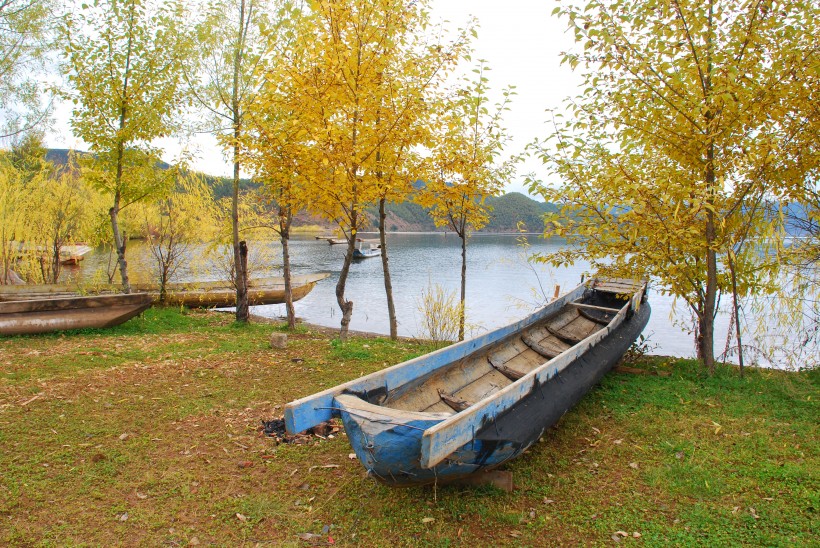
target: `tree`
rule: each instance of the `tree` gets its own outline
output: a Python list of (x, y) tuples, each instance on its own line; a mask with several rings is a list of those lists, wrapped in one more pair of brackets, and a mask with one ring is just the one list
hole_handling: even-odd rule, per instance
[(481, 61), (474, 71), (475, 80), (463, 79), (462, 86), (440, 114), (440, 134), (436, 139), (436, 146), (430, 158), (429, 171), (425, 185), (419, 192), (416, 199), (420, 205), (428, 208), (437, 226), (449, 226), (461, 238), (461, 274), (459, 340), (463, 340), (465, 335), (467, 255), (467, 241), (472, 231), (482, 229), (489, 220), (489, 207), (485, 201), (487, 197), (499, 195), (511, 177), (517, 157), (501, 160), (501, 155), (509, 138), (503, 125), (503, 115), (512, 96), (512, 89), (505, 89), (502, 93), (503, 100), (490, 110), (488, 68)]
[(198, 29), (203, 61), (199, 69), (206, 81), (195, 87), (198, 102), (211, 114), (213, 125), (212, 129), (218, 136), (222, 145), (231, 152), (233, 164), (232, 219), (232, 237), (235, 279), (237, 293), (236, 320), (242, 322), (249, 321), (248, 292), (248, 273), (242, 265), (240, 253), (239, 216), (239, 184), (242, 169), (240, 147), (247, 125), (247, 111), (257, 99), (259, 84), (257, 68), (261, 60), (262, 49), (265, 43), (260, 30), (266, 27), (268, 11), (272, 4), (263, 0), (214, 0), (208, 5), (207, 16)]
[(407, 96), (396, 95), (399, 70), (411, 69), (404, 61), (414, 33), (423, 33), (424, 3), (393, 0), (338, 2), (323, 0), (310, 3), (309, 9), (292, 12), (295, 27), (292, 45), (277, 58), (276, 77), (271, 73), (267, 80), (286, 86), (279, 111), (293, 121), (297, 141), (303, 145), (298, 152), (298, 175), (306, 182), (302, 186), (306, 192), (304, 199), (310, 210), (338, 224), (348, 243), (336, 290), (337, 302), (342, 312), (340, 339), (346, 340), (354, 303), (346, 298), (345, 289), (358, 233), (367, 221), (364, 211), (367, 205), (378, 201), (377, 159), (386, 158), (387, 143), (396, 128), (413, 120), (410, 108), (397, 110), (394, 118), (384, 106), (393, 102), (406, 105)]
[(171, 191), (146, 209), (144, 214), (146, 239), (156, 267), (155, 273), (159, 284), (161, 301), (165, 303), (167, 285), (179, 268), (191, 259), (191, 247), (196, 243), (210, 240), (215, 228), (215, 205), (210, 189), (199, 175), (185, 171), (177, 173), (176, 181)]
[(0, 131), (0, 138), (16, 135), (30, 130), (43, 119), (48, 111), (40, 106), (42, 87), (35, 77), (42, 67), (44, 54), (49, 50), (50, 24), (52, 20), (50, 0), (1, 0), (0, 5), (0, 121), (3, 125)]
[(431, 121), (437, 108), (441, 108), (446, 98), (442, 86), (458, 63), (467, 56), (470, 36), (475, 36), (473, 20), (466, 29), (461, 29), (450, 43), (445, 43), (440, 36), (437, 41), (429, 42), (428, 30), (431, 26), (427, 12), (429, 3), (421, 1), (417, 16), (400, 24), (406, 25), (398, 31), (407, 43), (396, 51), (384, 51), (381, 55), (394, 57), (389, 69), (383, 72), (379, 83), (384, 92), (379, 95), (382, 101), (377, 107), (375, 131), (383, 137), (374, 157), (375, 188), (378, 205), (378, 229), (391, 340), (398, 338), (398, 325), (393, 297), (386, 234), (386, 206), (389, 202), (400, 203), (410, 200), (415, 190), (414, 185), (423, 162), (419, 149), (424, 148), (429, 150), (435, 147)]
[(782, 221), (770, 205), (801, 192), (811, 168), (781, 156), (800, 139), (798, 127), (809, 111), (801, 98), (806, 96), (804, 73), (817, 71), (817, 2), (714, 0), (703, 2), (680, 0), (660, 4), (594, 0), (583, 9), (567, 6), (555, 11), (566, 18), (583, 51), (564, 55), (564, 62), (584, 69), (584, 91), (570, 105), (570, 120), (557, 123), (552, 138), (535, 144), (535, 150), (562, 182), (556, 187), (532, 184), (548, 201), (560, 201), (563, 210), (547, 218), (545, 235), (565, 235), (573, 247), (547, 258), (552, 264), (561, 265), (583, 259), (604, 275), (652, 276), (666, 292), (684, 300), (696, 319), (695, 333), (698, 356), (711, 371), (714, 367), (714, 321), (721, 292), (731, 292), (731, 279), (722, 268), (731, 252), (739, 296), (779, 291), (776, 265), (765, 247), (783, 237)]
[(151, 169), (160, 155), (149, 145), (154, 139), (171, 135), (175, 126), (175, 115), (184, 103), (182, 64), (190, 59), (191, 40), (184, 33), (185, 14), (179, 3), (153, 3), (149, 0), (96, 0), (76, 15), (66, 16), (60, 33), (66, 45), (63, 55), (68, 78), (74, 89), (68, 95), (75, 105), (71, 122), (74, 133), (89, 145), (97, 171), (96, 184), (98, 189), (111, 194), (113, 199), (109, 214), (123, 290), (130, 293), (126, 256), (126, 241), (119, 224), (119, 214), (122, 209), (149, 196), (158, 189), (151, 184), (161, 182), (162, 178), (131, 176), (142, 168)]

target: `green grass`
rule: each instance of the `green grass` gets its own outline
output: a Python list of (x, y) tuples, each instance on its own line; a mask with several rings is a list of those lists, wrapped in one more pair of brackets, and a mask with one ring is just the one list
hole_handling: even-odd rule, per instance
[(304, 325), (290, 334), (287, 350), (270, 349), (269, 335), (282, 327), (264, 324), (236, 325), (228, 314), (156, 309), (115, 329), (1, 340), (0, 350), (0, 544), (16, 546), (210, 544), (224, 546), (304, 546), (298, 535), (312, 532), (341, 545), (386, 546), (611, 545), (618, 530), (629, 534), (620, 544), (818, 546), (819, 482), (817, 401), (820, 371), (792, 373), (750, 369), (742, 380), (734, 368), (721, 368), (710, 378), (692, 361), (652, 358), (634, 365), (650, 371), (669, 371), (671, 377), (612, 373), (523, 456), (509, 464), (517, 489), (510, 494), (488, 487), (388, 488), (366, 477), (340, 430), (331, 439), (305, 438), (298, 444), (280, 444), (259, 434), (260, 421), (280, 417), (287, 402), (431, 350), (427, 345), (376, 338), (354, 338), (345, 345)]

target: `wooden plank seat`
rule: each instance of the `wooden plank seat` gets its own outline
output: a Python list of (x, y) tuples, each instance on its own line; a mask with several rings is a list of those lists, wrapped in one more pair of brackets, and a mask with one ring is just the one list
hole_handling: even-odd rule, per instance
[(546, 359), (552, 359), (561, 353), (556, 349), (551, 349), (542, 345), (537, 341), (535, 339), (530, 331), (525, 331), (522, 335), (522, 341), (531, 349)]
[(570, 345), (573, 346), (579, 343), (584, 338), (580, 338), (554, 328), (551, 326), (546, 326), (549, 333), (561, 341)]
[(474, 404), (465, 400), (446, 393), (443, 389), (439, 389), (438, 392), (440, 399), (451, 408), (458, 413)]
[(490, 354), (487, 358), (491, 366), (501, 373), (509, 379), (513, 381), (517, 380), (524, 376), (524, 373), (511, 368), (505, 365), (498, 356), (494, 354)]

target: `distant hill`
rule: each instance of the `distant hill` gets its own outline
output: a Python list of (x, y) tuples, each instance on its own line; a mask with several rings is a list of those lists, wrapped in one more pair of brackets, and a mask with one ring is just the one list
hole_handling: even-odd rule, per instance
[[(513, 192), (502, 196), (488, 198), (486, 203), (491, 206), (490, 221), (482, 232), (518, 232), (518, 222), (522, 222), (528, 232), (541, 232), (543, 228), (543, 214), (557, 210), (555, 205), (535, 200), (518, 192)], [(427, 232), (447, 229), (437, 229), (431, 217), (425, 209), (411, 201), (398, 204), (389, 204), (387, 208), (386, 228), (389, 232)], [(206, 182), (213, 190), (215, 199), (229, 197), (232, 192), (232, 178), (203, 175)], [(46, 159), (59, 167), (67, 164), (71, 149), (48, 149)], [(322, 224), (321, 219), (306, 215), (299, 215), (295, 220), (295, 224)], [(245, 178), (240, 180), (240, 192), (258, 188), (261, 184)], [(372, 227), (376, 227), (378, 223), (377, 209), (373, 207), (366, 210)], [(89, 154), (87, 152), (75, 151), (79, 155)], [(425, 183), (418, 181), (414, 186), (418, 187)], [(161, 168), (167, 168), (168, 164), (162, 163)]]
[[(543, 231), (543, 214), (557, 210), (555, 205), (537, 201), (518, 192), (514, 192), (501, 196), (488, 198), (486, 204), (492, 208), (488, 225), (481, 232), (517, 232), (519, 222), (523, 223), (527, 231), (538, 232)], [(389, 232), (402, 231), (409, 231), (414, 232), (444, 230), (436, 228), (432, 219), (425, 209), (411, 201), (399, 204), (388, 204), (387, 209), (386, 227)], [(377, 213), (375, 208), (370, 208), (367, 212), (373, 226), (377, 224)]]

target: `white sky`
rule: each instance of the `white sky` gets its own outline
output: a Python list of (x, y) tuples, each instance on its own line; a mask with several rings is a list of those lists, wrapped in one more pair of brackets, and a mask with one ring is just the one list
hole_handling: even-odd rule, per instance
[[(506, 126), (513, 140), (509, 153), (520, 153), (526, 144), (536, 137), (545, 137), (549, 131), (546, 109), (560, 107), (566, 97), (577, 94), (577, 88), (580, 78), (566, 66), (560, 66), (560, 52), (572, 47), (573, 37), (566, 30), (565, 22), (549, 14), (559, 3), (554, 0), (433, 0), (433, 19), (447, 19), (453, 28), (463, 26), (471, 14), (479, 20), (478, 40), (474, 40), (473, 62), (483, 59), (492, 70), (488, 75), (492, 90), (498, 92), (509, 84), (515, 86), (517, 95), (513, 97), (510, 110), (505, 115)], [(195, 154), (194, 168), (211, 175), (230, 175), (233, 169), (211, 136), (199, 136), (186, 146)], [(70, 109), (67, 104), (58, 114), (54, 131), (46, 138), (49, 147), (85, 150), (86, 146), (72, 135), (68, 125)], [(541, 177), (546, 176), (539, 162), (532, 160), (519, 166), (519, 175), (505, 190), (524, 192), (523, 177), (527, 172), (534, 172)], [(180, 151), (180, 143), (172, 138), (156, 143), (167, 151), (165, 160), (171, 160)], [(466, 72), (473, 66), (464, 66)]]

